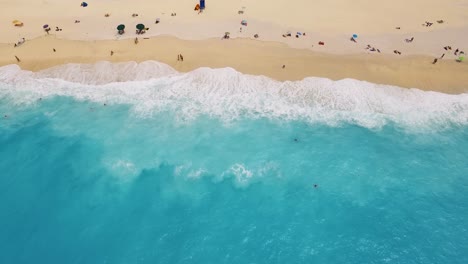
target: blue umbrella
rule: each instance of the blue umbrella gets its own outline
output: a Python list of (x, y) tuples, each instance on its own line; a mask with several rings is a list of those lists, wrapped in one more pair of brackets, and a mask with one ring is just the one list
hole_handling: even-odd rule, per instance
[(89, 5), (85, 2), (82, 2), (81, 5), (82, 7), (86, 7)]
[(358, 38), (358, 35), (357, 34), (353, 34), (353, 38)]

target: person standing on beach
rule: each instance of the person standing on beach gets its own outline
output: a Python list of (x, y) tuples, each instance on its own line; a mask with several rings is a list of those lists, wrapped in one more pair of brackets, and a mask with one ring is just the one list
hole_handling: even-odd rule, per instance
[(439, 59), (435, 58), (432, 64), (436, 64), (438, 60)]
[(138, 44), (139, 40), (138, 42), (138, 37), (136, 37), (134, 41), (135, 44)]
[(180, 59), (183, 63), (183, 61), (184, 60), (182, 54), (180, 54)]
[(15, 57), (18, 63), (22, 61), (15, 55)]

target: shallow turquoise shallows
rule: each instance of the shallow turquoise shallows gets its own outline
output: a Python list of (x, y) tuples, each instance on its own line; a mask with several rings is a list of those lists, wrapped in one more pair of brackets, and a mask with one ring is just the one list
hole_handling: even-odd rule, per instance
[(170, 71), (152, 78), (92, 82), (84, 69), (73, 72), (83, 79), (58, 78), (57, 70), (36, 75), (9, 66), (0, 69), (0, 263), (325, 263), (429, 263), (468, 264), (468, 95), (448, 95), (376, 85), (350, 80), (336, 82), (315, 78), (297, 82), (280, 83), (266, 78), (243, 75), (230, 69), (203, 69), (184, 74)]

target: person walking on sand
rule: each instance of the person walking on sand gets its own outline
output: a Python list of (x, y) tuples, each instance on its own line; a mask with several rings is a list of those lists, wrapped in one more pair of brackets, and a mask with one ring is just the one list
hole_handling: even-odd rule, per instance
[(183, 62), (184, 59), (182, 54), (180, 54), (180, 60)]
[(282, 69), (285, 69), (286, 66), (284, 65), (282, 65)]
[(445, 55), (445, 53), (443, 53), (440, 58), (441, 60)]
[(432, 63), (432, 64), (436, 64), (438, 60), (436, 57), (433, 62)]
[(139, 41), (137, 36), (134, 41), (135, 44), (138, 44)]
[(112, 57), (114, 53), (111, 49), (110, 54)]
[(15, 57), (18, 63), (22, 61), (15, 55)]

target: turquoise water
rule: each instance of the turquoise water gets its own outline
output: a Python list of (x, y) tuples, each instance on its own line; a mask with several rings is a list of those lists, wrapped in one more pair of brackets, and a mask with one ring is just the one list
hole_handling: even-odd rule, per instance
[[(11, 69), (0, 69), (0, 113), (7, 116), (0, 120), (0, 263), (388, 263), (468, 263), (468, 101), (465, 95), (454, 96), (416, 91), (418, 100), (409, 105), (410, 91), (389, 87), (374, 87), (375, 95), (364, 95), (355, 90), (328, 95), (308, 81), (289, 85), (302, 86), (298, 102), (293, 95), (273, 94), (275, 82), (263, 80), (260, 89), (244, 82), (252, 77), (221, 70), (229, 78), (212, 84), (200, 81), (195, 87), (208, 87), (201, 97), (183, 91), (185, 86), (193, 88), (195, 76), (211, 74), (213, 70), (184, 74), (168, 73), (155, 79), (100, 85), (81, 80), (85, 84), (14, 71), (20, 80), (11, 77)], [(403, 109), (405, 115), (390, 111), (381, 98), (403, 102), (394, 109)], [(351, 93), (359, 94), (355, 98), (368, 98), (363, 104), (369, 108), (347, 104)], [(233, 77), (245, 88), (240, 95), (229, 87)], [(326, 81), (334, 87), (352, 84), (366, 86), (372, 84)], [(248, 108), (256, 102), (256, 108)]]

